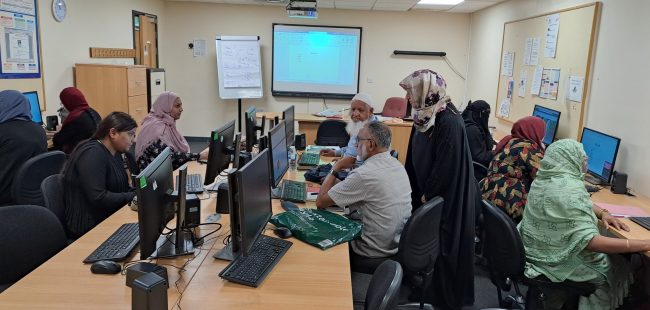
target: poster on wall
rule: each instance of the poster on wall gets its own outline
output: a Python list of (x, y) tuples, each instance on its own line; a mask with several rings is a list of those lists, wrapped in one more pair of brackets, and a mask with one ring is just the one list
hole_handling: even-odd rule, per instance
[(510, 103), (511, 103), (510, 99), (506, 98), (504, 98), (501, 102), (500, 106), (499, 107), (499, 116), (502, 117), (507, 118), (509, 117), (510, 109)]
[(556, 56), (557, 45), (560, 23), (560, 14), (554, 14), (547, 17), (547, 28), (544, 55), (547, 58), (555, 58)]
[(583, 93), (584, 77), (574, 76), (570, 76), (569, 79), (569, 87), (568, 96), (569, 100), (576, 102), (581, 102)]
[(524, 69), (520, 70), (520, 75), (518, 85), (518, 96), (522, 98), (526, 97), (526, 84), (528, 77), (528, 70)]
[(514, 63), (514, 52), (504, 52), (502, 58), (502, 67), (501, 71), (503, 76), (511, 76), (513, 75)]
[(560, 69), (549, 69), (545, 68), (542, 73), (541, 86), (539, 97), (549, 99), (557, 100), (558, 91), (560, 76)]
[[(0, 78), (40, 78), (40, 61), (38, 43), (38, 33), (37, 20), (36, 16), (27, 14), (35, 11), (34, 1), (16, 0), (0, 0), (0, 19)], [(10, 9), (15, 10), (20, 12), (5, 11)]]

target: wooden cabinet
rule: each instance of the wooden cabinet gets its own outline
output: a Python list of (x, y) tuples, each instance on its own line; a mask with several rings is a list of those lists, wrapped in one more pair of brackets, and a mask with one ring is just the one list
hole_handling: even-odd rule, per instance
[(76, 64), (75, 69), (75, 84), (84, 94), (90, 106), (93, 108), (103, 117), (114, 111), (122, 111), (130, 114), (136, 121), (140, 125), (144, 117), (148, 114), (147, 99), (146, 66), (128, 66), (96, 64)]

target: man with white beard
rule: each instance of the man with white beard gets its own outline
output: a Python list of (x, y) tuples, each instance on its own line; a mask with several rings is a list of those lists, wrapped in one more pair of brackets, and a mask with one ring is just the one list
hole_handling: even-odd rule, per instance
[(339, 167), (346, 169), (352, 168), (355, 164), (359, 165), (363, 162), (358, 159), (356, 148), (357, 136), (360, 130), (369, 122), (379, 120), (373, 113), (372, 98), (367, 93), (358, 93), (352, 98), (349, 116), (350, 114), (350, 119), (347, 124), (346, 129), (350, 137), (350, 139), (347, 146), (340, 149), (341, 150), (325, 149), (321, 151), (321, 155), (326, 156), (333, 156), (342, 157), (339, 161)]

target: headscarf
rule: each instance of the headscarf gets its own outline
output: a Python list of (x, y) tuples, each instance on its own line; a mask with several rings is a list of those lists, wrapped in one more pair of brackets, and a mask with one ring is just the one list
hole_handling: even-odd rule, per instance
[(478, 101), (470, 102), (462, 114), (466, 126), (473, 125), (477, 126), (482, 133), (487, 144), (487, 148), (490, 150), (492, 149), (494, 142), (489, 130), (488, 124), (490, 111), (490, 105), (483, 100), (476, 100)]
[(62, 104), (69, 113), (61, 125), (64, 126), (72, 122), (80, 117), (84, 112), (90, 108), (82, 92), (78, 89), (74, 87), (67, 87), (61, 91), (60, 95), (60, 99)]
[(539, 147), (544, 148), (542, 141), (544, 137), (546, 125), (542, 119), (534, 116), (528, 116), (518, 120), (513, 126), (511, 130), (511, 135), (509, 135), (500, 140), (496, 147), (495, 152), (496, 153), (500, 152), (511, 139), (516, 138), (525, 139), (530, 141)]
[(447, 105), (451, 100), (446, 94), (446, 83), (442, 76), (437, 73), (427, 69), (415, 71), (405, 78), (399, 84), (407, 93), (408, 100), (413, 109), (413, 117), (414, 127), (421, 132), (426, 132), (434, 125), (436, 114), (446, 109)]
[(175, 119), (169, 115), (174, 103), (179, 96), (172, 92), (164, 92), (158, 96), (153, 105), (150, 112), (143, 120), (141, 129), (137, 137), (136, 146), (136, 159), (143, 155), (145, 149), (150, 145), (158, 140), (170, 147), (173, 151), (178, 152), (186, 153), (190, 151), (189, 145), (186, 140), (176, 127)]
[(527, 256), (526, 275), (531, 278), (543, 274), (554, 282), (562, 282), (572, 275), (573, 271), (584, 263), (581, 253), (593, 237), (599, 234), (596, 217), (592, 209), (592, 203), (583, 183), (582, 164), (586, 158), (584, 150), (580, 143), (571, 139), (564, 139), (551, 144), (547, 149), (527, 198), (527, 202), (519, 228)]
[(31, 120), (31, 112), (29, 100), (20, 92), (15, 90), (5, 90), (0, 92), (0, 124), (10, 121), (15, 120)]

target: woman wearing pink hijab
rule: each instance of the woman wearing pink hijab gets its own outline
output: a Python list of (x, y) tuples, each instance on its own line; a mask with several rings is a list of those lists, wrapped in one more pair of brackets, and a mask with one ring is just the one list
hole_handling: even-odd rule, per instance
[(197, 160), (206, 160), (208, 153), (207, 149), (199, 153), (191, 153), (190, 148), (185, 138), (176, 128), (176, 120), (180, 119), (181, 114), (183, 110), (182, 106), (182, 102), (179, 96), (172, 92), (165, 92), (160, 94), (154, 103), (148, 116), (144, 118), (141, 129), (137, 137), (136, 144), (136, 158), (138, 165), (141, 170), (145, 168), (159, 154), (167, 147), (170, 147), (172, 151), (172, 161), (174, 169), (176, 169), (188, 161)]

